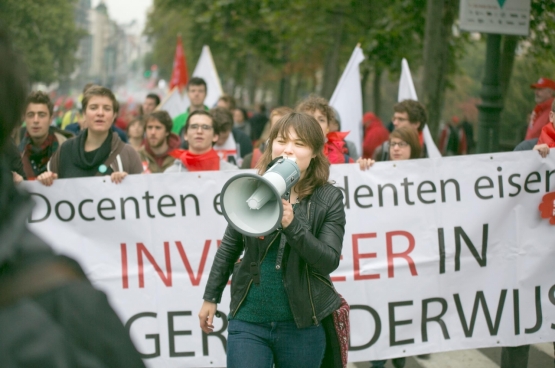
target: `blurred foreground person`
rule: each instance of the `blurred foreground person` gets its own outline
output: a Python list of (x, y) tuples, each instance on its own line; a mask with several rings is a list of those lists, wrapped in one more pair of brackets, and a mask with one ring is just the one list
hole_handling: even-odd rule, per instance
[[(54, 254), (48, 245), (26, 228), (26, 220), (31, 214), (33, 203), (29, 195), (16, 190), (12, 182), (12, 176), (2, 155), (0, 163), (0, 285), (0, 364), (3, 368), (76, 367), (102, 368), (109, 367), (145, 367), (130, 339), (128, 333), (110, 306), (105, 294), (93, 288), (78, 264), (72, 259)], [(27, 83), (21, 61), (12, 48), (5, 30), (0, 26), (0, 119), (0, 151), (4, 150), (11, 132), (18, 123), (24, 111)]]

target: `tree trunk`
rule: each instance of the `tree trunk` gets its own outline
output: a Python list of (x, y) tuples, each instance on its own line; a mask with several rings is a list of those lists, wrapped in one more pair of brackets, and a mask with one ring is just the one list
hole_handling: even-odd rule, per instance
[(515, 54), (516, 48), (518, 44), (518, 36), (508, 35), (503, 36), (501, 56), (500, 69), (500, 80), (503, 102), (509, 87), (515, 58)]
[(373, 87), (373, 111), (376, 116), (380, 116), (381, 110), (381, 82), (383, 71), (380, 67), (376, 67), (374, 74)]
[(362, 75), (361, 80), (362, 101), (363, 103), (363, 112), (371, 110), (370, 109), (370, 102), (368, 99), (369, 97), (366, 88), (370, 74), (370, 69), (366, 66), (362, 67), (361, 68)]
[(423, 62), (424, 66), (423, 81), (423, 97), (422, 101), (427, 108), (428, 116), (428, 125), (433, 137), (437, 135), (443, 109), (445, 90), (450, 58), (449, 41), (452, 36), (452, 26), (454, 21), (458, 3), (458, 0), (428, 0), (426, 18), (426, 26), (425, 33)]
[(342, 43), (342, 39), (344, 24), (342, 15), (337, 15), (337, 25), (334, 31), (333, 40), (331, 48), (329, 49), (325, 59), (324, 68), (322, 94), (326, 99), (330, 99), (334, 91), (339, 79), (339, 60), (340, 50)]

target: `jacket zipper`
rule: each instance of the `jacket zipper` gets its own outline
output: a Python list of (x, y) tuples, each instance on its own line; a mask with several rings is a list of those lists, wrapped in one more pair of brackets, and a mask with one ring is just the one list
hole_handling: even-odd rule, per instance
[(331, 286), (328, 280), (324, 278), (320, 275), (314, 272), (311, 273), (315, 276), (313, 277), (315, 277), (335, 292), (338, 293), (332, 285)]
[[(240, 307), (244, 301), (248, 293), (253, 282), (252, 278), (251, 278), (246, 291), (236, 308), (234, 313), (233, 314), (234, 318)], [(269, 250), (269, 249), (276, 239), (278, 238), (279, 234), (277, 234), (275, 238), (271, 241), (266, 250), (263, 257), (259, 263), (259, 265), (261, 264), (267, 254), (267, 253)], [(245, 254), (246, 252), (246, 243), (245, 245)]]
[(318, 326), (318, 322), (315, 311), (311, 289), (310, 277), (308, 269), (308, 265), (306, 264), (305, 266), (308, 285), (309, 296), (313, 314), (312, 318), (314, 325)]

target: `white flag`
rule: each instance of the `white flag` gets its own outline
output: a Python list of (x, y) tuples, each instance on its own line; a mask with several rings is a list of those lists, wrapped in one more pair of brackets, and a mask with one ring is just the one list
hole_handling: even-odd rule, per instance
[(362, 140), (362, 125), (363, 109), (361, 83), (359, 69), (359, 64), (365, 59), (361, 48), (357, 44), (349, 61), (330, 100), (330, 105), (338, 111), (341, 121), (342, 131), (350, 131), (350, 135), (346, 138), (354, 143), (359, 154), (363, 154), (361, 146)]
[(199, 59), (192, 75), (194, 77), (199, 77), (205, 80), (207, 87), (207, 95), (204, 104), (210, 108), (214, 107), (219, 99), (223, 94), (223, 90), (221, 84), (209, 46), (204, 45)]
[[(402, 69), (399, 86), (398, 95), (398, 101), (400, 102), (407, 99), (418, 100), (407, 59), (402, 58)], [(429, 158), (436, 158), (441, 157), (441, 154), (436, 146), (429, 129), (427, 124), (423, 130), (424, 140)]]
[(190, 103), (186, 94), (183, 97), (180, 93), (177, 87), (170, 91), (156, 109), (157, 110), (163, 110), (167, 111), (172, 119), (181, 114), (186, 110)]
[[(204, 104), (210, 108), (215, 106), (218, 100), (222, 96), (223, 91), (219, 77), (208, 45), (204, 45), (201, 54), (192, 75), (194, 77), (200, 77), (206, 82), (207, 88), (207, 95)], [(156, 110), (166, 110), (170, 115), (173, 118), (185, 112), (190, 105), (190, 101), (185, 91), (182, 96), (175, 87), (164, 99)]]

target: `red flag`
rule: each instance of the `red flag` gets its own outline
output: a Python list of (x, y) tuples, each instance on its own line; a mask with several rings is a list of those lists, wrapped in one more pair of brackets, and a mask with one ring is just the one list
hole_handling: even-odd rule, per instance
[(178, 36), (176, 50), (173, 65), (173, 69), (171, 78), (169, 86), (170, 92), (174, 87), (178, 87), (181, 92), (188, 82), (188, 75), (186, 62), (185, 55), (180, 34)]

